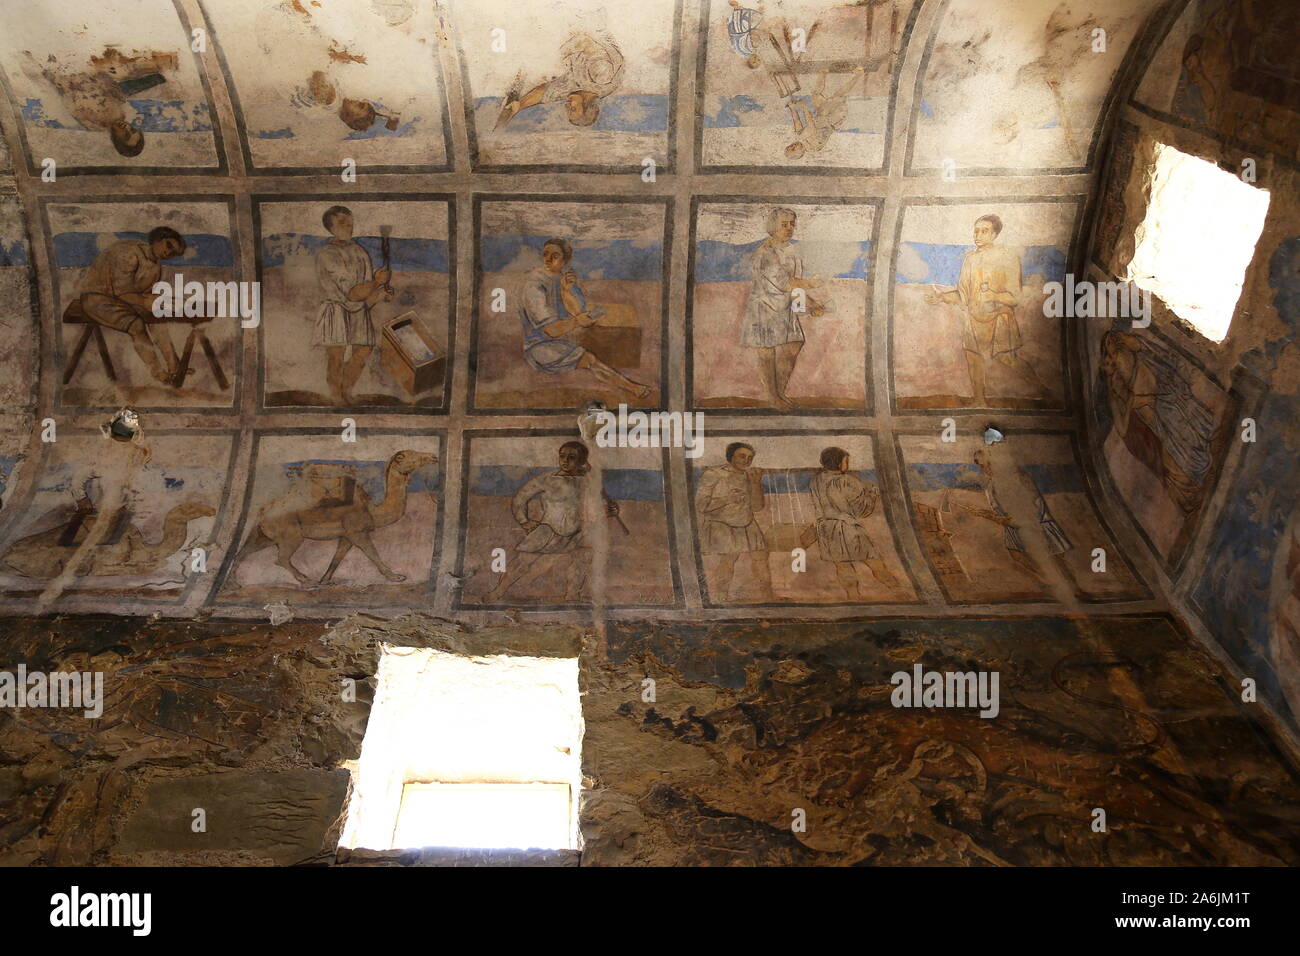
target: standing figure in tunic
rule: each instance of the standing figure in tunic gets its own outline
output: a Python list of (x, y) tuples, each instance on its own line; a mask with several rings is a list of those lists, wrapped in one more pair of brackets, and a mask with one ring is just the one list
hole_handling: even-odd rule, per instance
[(313, 344), (325, 349), (327, 357), (326, 381), (335, 404), (352, 404), (351, 390), (363, 372), (376, 340), (371, 312), (375, 304), (392, 300), (393, 291), (388, 284), (391, 277), (390, 269), (374, 270), (369, 253), (352, 238), (354, 226), (353, 214), (346, 206), (332, 206), (322, 216), (323, 225), (333, 238), (317, 252), (315, 263), (322, 299), (317, 315)]
[(805, 313), (815, 317), (825, 314), (825, 306), (812, 298), (810, 292), (820, 286), (819, 280), (804, 279), (802, 259), (792, 245), (797, 219), (796, 212), (787, 208), (776, 208), (769, 214), (766, 227), (769, 238), (760, 245), (751, 258), (751, 282), (742, 319), (741, 346), (757, 349), (760, 373), (770, 402), (773, 406), (787, 410), (796, 407), (786, 391), (805, 341), (805, 334), (798, 315)]
[(747, 553), (762, 602), (774, 602), (766, 539), (755, 514), (765, 508), (765, 497), (761, 485), (762, 470), (751, 467), (755, 457), (754, 447), (742, 442), (733, 442), (726, 447), (726, 465), (707, 468), (702, 474), (696, 497), (697, 513), (701, 521), (700, 540), (702, 555), (717, 555), (713, 577), (717, 587), (717, 600), (725, 602), (731, 599), (736, 560), (739, 555)]
[(867, 580), (864, 570), (869, 569), (877, 581), (886, 588), (897, 589), (899, 585), (861, 521), (873, 513), (879, 499), (879, 490), (873, 485), (868, 485), (849, 471), (850, 455), (843, 448), (831, 447), (823, 450), (820, 457), (821, 470), (812, 477), (810, 488), (817, 516), (815, 528), (821, 559), (835, 563), (836, 575), (850, 602), (863, 600), (862, 584)]

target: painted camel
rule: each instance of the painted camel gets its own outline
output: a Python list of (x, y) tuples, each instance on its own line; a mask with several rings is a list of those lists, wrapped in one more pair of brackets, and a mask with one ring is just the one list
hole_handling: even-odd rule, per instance
[[(385, 490), (383, 500), (376, 506), (360, 484), (354, 485), (350, 500), (326, 499), (304, 507), (282, 508), (285, 498), (270, 504), (260, 512), (256, 525), (238, 554), (231, 572), (232, 580), (246, 556), (273, 546), (278, 554), (275, 564), (289, 571), (302, 587), (329, 584), (342, 560), (356, 546), (390, 582), (406, 581), (406, 576), (394, 571), (383, 562), (371, 538), (371, 531), (396, 523), (406, 512), (408, 478), (419, 468), (438, 462), (436, 455), (403, 449), (392, 456), (385, 467)], [(292, 559), (304, 540), (338, 540), (335, 554), (319, 582), (313, 582), (293, 565)]]
[[(175, 506), (165, 515), (162, 534), (157, 543), (146, 543), (138, 527), (132, 526), (114, 542), (100, 544), (89, 548), (75, 567), (76, 576), (145, 575), (159, 570), (171, 556), (185, 546), (190, 521), (215, 515), (214, 509), (202, 503), (186, 502)], [(78, 534), (65, 543), (67, 524), (19, 539), (9, 549), (0, 563), (5, 568), (26, 577), (47, 579), (59, 576), (78, 552), (82, 543), (101, 516), (93, 515), (83, 520)]]

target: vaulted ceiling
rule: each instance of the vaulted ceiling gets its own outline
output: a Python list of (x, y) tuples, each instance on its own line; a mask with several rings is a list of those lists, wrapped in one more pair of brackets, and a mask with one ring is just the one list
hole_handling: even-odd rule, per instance
[[(856, 3), (567, 0), (524, 5), (476, 0), (105, 0), (91, 12), (74, 0), (12, 0), (0, 45), (0, 310), (1, 607), (12, 609), (259, 616), (420, 607), (464, 617), (513, 608), (571, 617), (593, 603), (615, 617), (843, 616), (869, 608), (910, 616), (1163, 608), (1153, 576), (1100, 502), (1080, 434), (1081, 368), (1067, 328), (1043, 314), (1043, 284), (1082, 270), (1108, 120), (1156, 20), (1155, 0), (860, 0)], [(704, 451), (589, 445), (591, 462), (619, 513), (563, 526), (564, 493), (548, 487), (581, 405), (702, 412)], [(163, 316), (120, 298), (155, 272), (186, 297), (185, 283), (237, 283), (256, 311), (213, 316), (221, 295), (204, 287), (202, 314)], [(817, 531), (826, 505), (822, 452), (843, 449), (851, 462), (838, 490), (860, 513), (847, 539)], [(135, 441), (106, 439), (100, 428), (122, 406), (140, 413)], [(550, 340), (537, 316), (594, 316)], [(753, 449), (751, 477), (725, 459), (736, 441)], [(159, 227), (174, 229), (185, 249), (164, 258)], [(964, 269), (981, 225), (993, 251)], [(801, 310), (773, 304), (794, 287), (807, 297)], [(339, 234), (336, 205), (350, 211), (354, 242)], [(980, 455), (989, 423), (1009, 437)], [(546, 272), (546, 249), (570, 256), (558, 272)]]

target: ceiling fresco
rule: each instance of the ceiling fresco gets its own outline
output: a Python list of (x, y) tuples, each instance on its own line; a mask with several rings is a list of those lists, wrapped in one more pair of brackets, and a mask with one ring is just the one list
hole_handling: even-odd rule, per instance
[[(1139, 533), (1108, 518), (1078, 426), (1079, 378), (1063, 321), (1044, 314), (1044, 284), (1061, 279), (1082, 258), (1105, 111), (1157, 4), (1109, 1), (1082, 10), (1051, 0), (992, 5), (966, 0), (654, 0), (614, 12), (601, 2), (510, 4), (397, 0), (111, 0), (112, 15), (87, 19), (79, 3), (26, 2), (1, 42), (6, 147), (15, 167), (0, 198), (1, 357), (8, 368), (0, 408), (16, 425), (4, 437), (0, 603), (7, 607), (261, 616), (419, 607), (465, 617), (523, 610), (567, 619), (598, 606), (614, 616), (843, 615), (865, 605), (921, 617), (995, 606), (1009, 613), (1162, 609)], [(700, 422), (698, 447), (606, 447), (574, 422), (590, 401)], [(134, 440), (103, 438), (101, 427), (123, 406), (140, 415)], [(978, 313), (985, 295), (999, 299), (995, 336)], [(1009, 439), (986, 449), (977, 436), (993, 422)], [(1161, 549), (1181, 547), (1159, 514)], [(1111, 556), (1104, 574), (1089, 570), (1095, 548)], [(156, 283), (167, 289), (168, 310), (153, 309)]]
[[(360, 753), (381, 648), (576, 658), (582, 676), (582, 864), (1293, 864), (1300, 856), (1295, 759), (1300, 701), (1300, 96), (1295, 0), (99, 0), (8, 0), (0, 48), (0, 607), (13, 667), (105, 670), (115, 685), (95, 719), (46, 711), (0, 725), (0, 858), (30, 863), (271, 862), (376, 862), (388, 850), (336, 847), (349, 763)], [(1272, 199), (1226, 341), (1210, 343), (1156, 299), (1147, 322), (1059, 314), (1053, 284), (1124, 278), (1147, 213), (1157, 143), (1256, 178)], [(991, 714), (921, 695), (923, 670), (992, 678)], [(193, 843), (187, 814), (201, 805), (222, 822)]]

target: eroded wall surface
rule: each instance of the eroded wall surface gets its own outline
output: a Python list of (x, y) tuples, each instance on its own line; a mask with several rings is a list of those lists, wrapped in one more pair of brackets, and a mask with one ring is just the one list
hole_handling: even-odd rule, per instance
[[(1245, 633), (1239, 661), (1270, 659), (1265, 697), (1278, 701), (1288, 673), (1245, 596), (1280, 563), (1246, 543), (1286, 512), (1285, 404), (1260, 412), (1261, 443), (1230, 452), (1194, 506), (1124, 493), (1098, 372), (1099, 329), (1081, 349), (1067, 324), (1044, 313), (1045, 284), (1083, 273), (1106, 123), (1119, 110), (1112, 171), (1156, 129), (1206, 150), (1215, 137), (1173, 107), (1115, 101), (1180, 10), (1146, 0), (1066, 8), (1052, 0), (885, 0), (871, 3), (695, 2), (530, 4), (111, 0), (92, 25), (78, 4), (31, 0), (0, 40), (0, 281), (3, 285), (0, 612), (50, 616), (12, 625), (11, 662), (102, 669), (112, 676), (111, 719), (12, 719), (1, 729), (5, 856), (20, 863), (330, 861), (367, 705), (342, 706), (338, 680), (372, 676), (379, 641), (484, 651), (584, 653), (585, 861), (597, 863), (1294, 863), (1300, 842), (1273, 808), (1295, 802), (1293, 776), (1169, 615), (1197, 598), (1225, 645)], [(138, 250), (162, 226), (186, 243), (160, 267), (166, 281), (259, 283), (259, 320), (148, 321), (149, 345), (84, 295), (115, 250)], [(1202, 357), (1191, 388), (1219, 422), (1230, 423), (1286, 362), (1295, 229), (1275, 211), (1266, 232), (1271, 266), (1247, 277), (1255, 316), (1246, 377)], [(918, 661), (1002, 670), (1009, 682), (1001, 721), (892, 708), (887, 676)], [(586, 400), (704, 416), (704, 449), (587, 446), (590, 470), (561, 458)], [(1130, 235), (1141, 198), (1113, 171), (1100, 234)], [(534, 333), (550, 302), (553, 313), (600, 315), (557, 350)], [(829, 483), (859, 529), (840, 538), (816, 533)], [(983, 284), (1006, 305), (1003, 340), (975, 338)], [(115, 443), (99, 429), (123, 405), (140, 411), (142, 437)], [(1087, 811), (1105, 796), (1116, 825), (1094, 840)], [(991, 265), (978, 280), (966, 268), (981, 223)], [(187, 827), (195, 804), (221, 823), (198, 845)], [(1260, 173), (1295, 188), (1283, 159), (1261, 152)], [(1254, 466), (1271, 498), (1230, 497)], [(368, 317), (344, 302), (353, 282), (371, 284)], [(733, 442), (753, 450), (749, 470), (725, 459)], [(1229, 575), (1206, 558), (1247, 549)], [(804, 279), (805, 313), (779, 304)], [(353, 853), (346, 862), (402, 862), (403, 855)], [(1009, 438), (988, 449), (978, 436), (992, 422)], [(822, 465), (828, 448), (848, 456), (843, 474)], [(147, 626), (103, 614), (177, 618)], [(640, 698), (647, 675), (659, 682), (658, 702)], [(1240, 131), (1276, 151), (1277, 134)], [(546, 269), (549, 249), (576, 278)], [(439, 620), (391, 620), (415, 608)]]
[[(336, 625), (138, 622), (117, 618), (7, 621), (15, 657), (33, 669), (101, 670), (109, 690), (102, 713), (91, 721), (64, 711), (31, 709), (0, 726), (0, 861), (12, 865), (130, 864), (563, 865), (916, 865), (1295, 865), (1300, 858), (1300, 832), (1288, 809), (1300, 796), (1294, 771), (1259, 730), (1213, 662), (1165, 616), (929, 622), (874, 618), (812, 624), (618, 625), (605, 634), (557, 625), (466, 628), (414, 614), (386, 622), (360, 614)], [(475, 655), (582, 656), (582, 852), (516, 852), (338, 849), (350, 775), (344, 764), (359, 758), (381, 643)], [(1001, 673), (1000, 714), (987, 720), (974, 710), (900, 709), (892, 705), (890, 675), (915, 663), (941, 670), (976, 668)], [(1106, 832), (1093, 830), (1093, 808), (1107, 810)], [(355, 700), (339, 693), (348, 678), (357, 680)]]
[(11, 155), (6, 144), (0, 140), (0, 294), (5, 304), (0, 324), (0, 354), (5, 373), (0, 382), (0, 515), (11, 520), (17, 505), (16, 494), (36, 411), (37, 350), (35, 346), (38, 318), (30, 242), (14, 180)]

